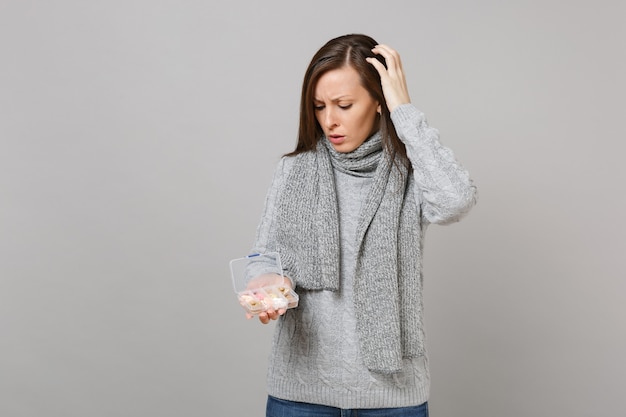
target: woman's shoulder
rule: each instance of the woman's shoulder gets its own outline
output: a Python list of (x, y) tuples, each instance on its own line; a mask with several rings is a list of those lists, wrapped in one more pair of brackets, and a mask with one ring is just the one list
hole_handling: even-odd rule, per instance
[(281, 156), (278, 162), (277, 166), (277, 170), (288, 173), (293, 167), (301, 161), (306, 160), (308, 158), (315, 157), (316, 153), (315, 151), (307, 151), (294, 154), (288, 154)]
[(297, 159), (298, 159), (298, 155), (294, 156), (288, 155), (283, 155), (279, 157), (279, 158), (274, 169), (274, 182), (282, 183), (284, 178), (287, 178), (292, 171)]
[(282, 156), (281, 156), (277, 163), (276, 170), (283, 173), (288, 173), (292, 169), (295, 162), (296, 156), (284, 155)]

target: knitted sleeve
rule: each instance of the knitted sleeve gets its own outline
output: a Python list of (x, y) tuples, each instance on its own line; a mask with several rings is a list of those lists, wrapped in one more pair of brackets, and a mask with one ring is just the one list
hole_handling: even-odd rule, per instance
[(421, 209), (424, 220), (429, 223), (448, 224), (459, 220), (476, 204), (477, 196), (477, 189), (466, 170), (458, 163), (452, 151), (440, 143), (438, 130), (429, 126), (423, 113), (410, 103), (399, 106), (392, 112), (391, 117), (399, 137), (406, 146), (408, 157), (413, 166), (413, 176), (415, 180), (415, 197)]
[[(292, 165), (293, 158), (282, 157), (275, 168), (271, 184), (266, 195), (260, 223), (257, 227), (255, 240), (250, 253), (260, 253), (277, 252), (277, 246), (275, 236), (275, 227), (277, 207), (284, 181), (287, 176)], [(288, 271), (284, 271), (287, 276), (293, 282), (289, 275)]]

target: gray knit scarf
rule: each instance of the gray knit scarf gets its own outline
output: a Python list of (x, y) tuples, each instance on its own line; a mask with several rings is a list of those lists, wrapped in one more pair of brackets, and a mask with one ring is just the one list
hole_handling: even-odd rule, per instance
[(340, 275), (338, 208), (333, 168), (355, 175), (373, 174), (373, 182), (360, 215), (356, 233), (357, 257), (354, 284), (354, 298), (360, 347), (365, 365), (373, 372), (392, 373), (401, 370), (403, 358), (414, 358), (423, 354), (422, 302), (420, 268), (421, 259), (420, 246), (421, 235), (419, 214), (412, 193), (412, 178), (401, 164), (394, 164), (390, 155), (382, 149), (381, 133), (376, 133), (355, 150), (348, 153), (338, 153), (325, 137), (319, 140), (316, 151), (297, 154), (278, 205), (276, 237), (284, 268), (299, 287), (311, 290), (338, 290)]

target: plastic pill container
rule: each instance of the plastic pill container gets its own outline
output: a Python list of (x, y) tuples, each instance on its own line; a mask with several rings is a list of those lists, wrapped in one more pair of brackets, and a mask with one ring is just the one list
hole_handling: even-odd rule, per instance
[(230, 265), (233, 287), (241, 306), (251, 315), (256, 315), (267, 310), (278, 310), (298, 307), (299, 297), (293, 289), (288, 285), (289, 278), (285, 277), (278, 251), (259, 254), (253, 254), (231, 260)]

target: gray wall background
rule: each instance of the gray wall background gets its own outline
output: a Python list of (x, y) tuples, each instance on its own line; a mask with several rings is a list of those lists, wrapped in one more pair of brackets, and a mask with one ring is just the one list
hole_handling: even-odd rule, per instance
[(622, 413), (626, 383), (625, 222), (625, 142), (626, 6), (622, 1), (403, 1), (231, 2), (139, 0), (101, 1), (0, 1), (0, 415), (8, 417), (62, 416), (264, 416), (266, 358), (273, 327), (245, 320), (232, 291), (227, 261), (248, 254), (275, 162), (295, 144), (300, 83), (311, 55), (329, 38), (349, 32), (367, 33), (401, 52), (413, 100), (471, 173), (480, 191), (479, 204), (462, 223), (429, 228), (425, 250), (426, 308), (432, 379), (431, 411), (434, 416), (614, 416)]

